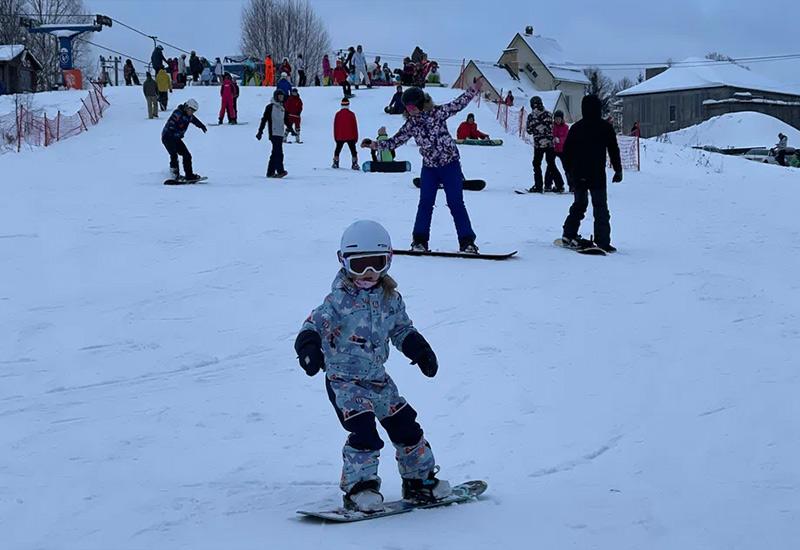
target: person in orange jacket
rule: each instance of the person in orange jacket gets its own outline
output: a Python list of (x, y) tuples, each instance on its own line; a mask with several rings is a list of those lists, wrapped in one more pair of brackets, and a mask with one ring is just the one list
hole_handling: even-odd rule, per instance
[(275, 86), (275, 71), (274, 64), (272, 60), (271, 55), (267, 54), (264, 62), (265, 68), (264, 86)]

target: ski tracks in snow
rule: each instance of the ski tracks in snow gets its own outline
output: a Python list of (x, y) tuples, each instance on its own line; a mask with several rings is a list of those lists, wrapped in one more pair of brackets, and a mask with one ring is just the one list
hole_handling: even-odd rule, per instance
[(527, 476), (532, 478), (541, 477), (568, 471), (572, 470), (577, 467), (590, 463), (604, 454), (616, 447), (624, 435), (620, 434), (611, 438), (602, 445), (596, 449), (579, 457), (562, 462), (554, 466), (538, 470), (532, 473)]

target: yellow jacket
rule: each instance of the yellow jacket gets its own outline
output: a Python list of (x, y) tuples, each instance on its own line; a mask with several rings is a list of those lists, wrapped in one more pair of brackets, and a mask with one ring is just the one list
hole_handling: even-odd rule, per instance
[(170, 77), (164, 69), (161, 69), (158, 73), (156, 77), (156, 81), (159, 92), (165, 92), (172, 91), (172, 82)]

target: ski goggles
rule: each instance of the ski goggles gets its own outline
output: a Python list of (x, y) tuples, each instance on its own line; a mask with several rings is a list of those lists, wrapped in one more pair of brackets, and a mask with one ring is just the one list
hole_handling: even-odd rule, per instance
[(369, 269), (380, 275), (389, 269), (391, 261), (391, 253), (367, 253), (365, 254), (355, 254), (343, 257), (342, 261), (345, 268), (351, 274), (360, 276), (366, 274)]

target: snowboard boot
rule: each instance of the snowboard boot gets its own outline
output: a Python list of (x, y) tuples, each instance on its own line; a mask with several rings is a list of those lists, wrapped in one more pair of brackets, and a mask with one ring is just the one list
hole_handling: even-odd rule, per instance
[(597, 244), (597, 247), (601, 249), (605, 252), (609, 254), (617, 252), (617, 248), (610, 244), (610, 243), (605, 245)]
[(589, 248), (596, 246), (594, 242), (590, 239), (585, 239), (578, 235), (573, 238), (569, 238), (565, 236), (562, 236), (562, 241), (565, 247), (575, 250), (581, 250)]
[(354, 158), (352, 161), (352, 165), (351, 166), (352, 170), (360, 171), (360, 167), (357, 159)]
[(170, 167), (170, 173), (173, 179), (178, 180), (181, 178), (179, 169), (176, 167)]
[(528, 190), (529, 193), (543, 193), (543, 189), (534, 185), (530, 188)]
[(297, 133), (295, 135), (295, 143), (301, 144), (302, 142), (300, 137), (300, 133), (298, 130)]
[(284, 170), (276, 173), (274, 177), (278, 178), (282, 178), (288, 175), (288, 172)]
[(334, 157), (332, 165), (332, 168), (337, 169), (339, 168), (339, 159), (338, 157)]
[(221, 125), (223, 124), (223, 118), (219, 118), (218, 120), (218, 124)]
[(431, 503), (445, 498), (451, 494), (452, 490), (448, 481), (440, 480), (435, 477), (439, 470), (437, 465), (428, 475), (425, 479), (415, 479), (403, 478), (402, 483), (402, 495), (404, 500), (419, 503)]
[(429, 242), (418, 239), (414, 239), (411, 245), (410, 249), (415, 252), (429, 252), (428, 243)]
[(460, 252), (465, 253), (474, 254), (478, 254), (478, 248), (475, 244), (473, 239), (459, 239), (459, 246)]
[(185, 179), (187, 181), (191, 182), (200, 180), (202, 177), (201, 175), (194, 173), (189, 173), (191, 174), (186, 174)]
[(289, 143), (289, 135), (287, 134), (285, 134), (283, 139), (283, 143)]
[(343, 498), (344, 509), (367, 513), (373, 513), (383, 511), (383, 497), (379, 490), (380, 486), (378, 480), (359, 481)]

